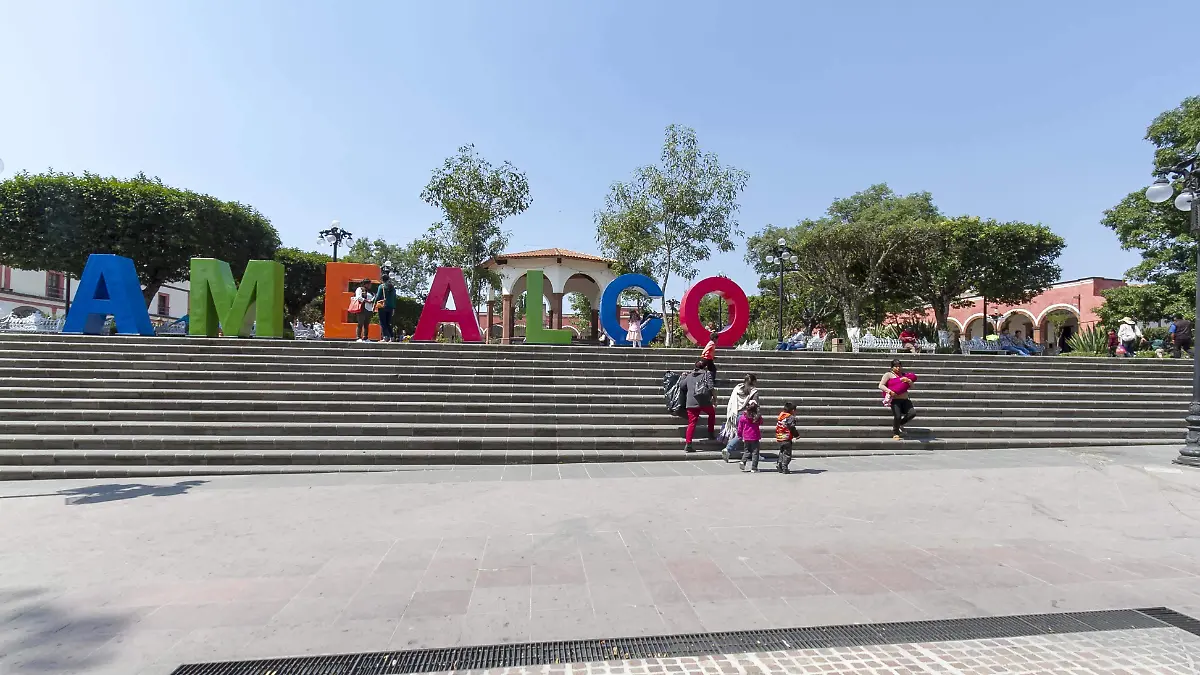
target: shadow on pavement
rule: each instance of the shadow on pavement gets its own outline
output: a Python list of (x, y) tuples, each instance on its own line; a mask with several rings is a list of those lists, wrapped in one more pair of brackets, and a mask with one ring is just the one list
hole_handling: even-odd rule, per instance
[(75, 611), (63, 603), (47, 597), (41, 589), (0, 589), (0, 671), (24, 674), (59, 673), (76, 673), (108, 663), (113, 657), (104, 645), (134, 622), (131, 614), (116, 612), (95, 613)]
[(143, 497), (167, 497), (185, 494), (193, 488), (208, 482), (203, 480), (188, 480), (169, 485), (127, 484), (105, 484), (66, 489), (53, 493), (44, 493), (0, 496), (0, 499), (10, 499), (36, 497), (65, 496), (67, 505), (82, 505), (132, 499)]

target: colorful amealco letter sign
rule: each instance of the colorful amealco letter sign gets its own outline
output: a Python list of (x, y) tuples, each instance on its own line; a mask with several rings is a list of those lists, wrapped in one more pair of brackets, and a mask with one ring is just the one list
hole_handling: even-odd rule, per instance
[[(249, 261), (240, 284), (235, 283), (229, 264), (213, 258), (193, 258), (190, 265), (189, 335), (205, 337), (226, 336), (282, 338), (284, 334), (284, 298), (285, 268), (280, 262), (261, 260)], [(100, 334), (108, 317), (113, 317), (119, 334), (155, 335), (132, 259), (110, 254), (89, 255), (62, 332)], [(459, 327), (464, 342), (483, 342), (484, 338), (461, 268), (437, 268), (413, 337), (417, 341), (436, 341), (438, 325), (451, 322)], [(705, 344), (710, 334), (699, 318), (700, 298), (709, 293), (718, 293), (729, 305), (729, 326), (719, 332), (719, 346), (733, 347), (749, 326), (749, 302), (739, 285), (725, 277), (709, 277), (692, 286), (683, 296), (679, 318), (687, 336), (696, 344)], [(371, 264), (332, 262), (326, 264), (325, 331), (326, 339), (355, 339), (355, 318), (348, 314), (354, 288), (366, 279), (372, 287), (380, 283), (380, 267)], [(629, 345), (618, 314), (620, 293), (638, 288), (652, 299), (661, 298), (662, 290), (652, 278), (637, 274), (621, 275), (602, 290), (599, 311), (601, 325), (617, 344)], [(570, 344), (570, 330), (545, 328), (542, 302), (545, 280), (541, 269), (526, 272), (526, 286), (530, 298), (525, 341), (534, 344)], [(645, 344), (650, 342), (662, 330), (662, 319), (654, 316), (641, 326)], [(373, 323), (368, 331), (371, 339), (379, 339), (380, 327)]]
[(192, 258), (190, 265), (189, 320), (189, 335), (216, 337), (221, 329), (225, 335), (245, 337), (255, 336), (283, 338), (283, 300), (284, 266), (276, 261), (255, 260), (248, 262), (240, 287), (235, 283), (228, 263), (210, 258)]

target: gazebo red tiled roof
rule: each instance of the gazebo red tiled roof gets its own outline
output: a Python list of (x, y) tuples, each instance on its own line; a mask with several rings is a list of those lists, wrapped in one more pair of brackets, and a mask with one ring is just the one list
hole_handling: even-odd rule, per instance
[(590, 254), (582, 253), (566, 249), (558, 248), (548, 248), (522, 252), (504, 253), (495, 257), (499, 259), (548, 258), (565, 258), (604, 263), (614, 263), (614, 260)]

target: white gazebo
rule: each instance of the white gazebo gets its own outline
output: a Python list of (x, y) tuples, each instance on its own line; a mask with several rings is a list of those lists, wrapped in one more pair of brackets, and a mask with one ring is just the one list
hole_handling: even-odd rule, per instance
[(543, 270), (545, 280), (543, 293), (550, 306), (549, 317), (549, 328), (562, 328), (563, 296), (570, 293), (580, 293), (589, 299), (592, 308), (591, 327), (591, 339), (598, 339), (598, 308), (602, 289), (618, 276), (612, 271), (614, 260), (560, 248), (551, 248), (522, 252), (502, 254), (487, 261), (484, 267), (498, 272), (501, 280), (501, 309), (502, 343), (511, 343), (514, 323), (513, 298), (526, 291), (526, 274), (532, 270)]

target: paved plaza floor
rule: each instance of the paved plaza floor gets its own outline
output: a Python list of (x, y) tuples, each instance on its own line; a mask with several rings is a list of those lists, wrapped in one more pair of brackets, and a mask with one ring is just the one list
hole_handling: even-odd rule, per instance
[(919, 456), (796, 460), (794, 475), (744, 474), (721, 462), (454, 468), (359, 474), (0, 483), (0, 673), (162, 674), (190, 662), (438, 646), (1159, 606), (1200, 617), (1200, 471), (1170, 465), (1176, 451), (1162, 447), (1070, 451), (1036, 450), (933, 453)]

